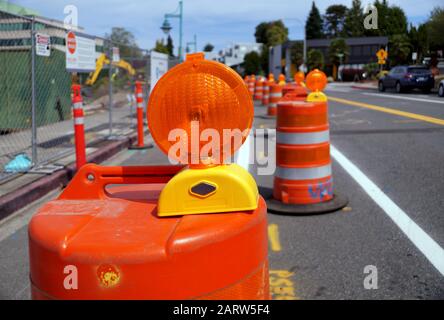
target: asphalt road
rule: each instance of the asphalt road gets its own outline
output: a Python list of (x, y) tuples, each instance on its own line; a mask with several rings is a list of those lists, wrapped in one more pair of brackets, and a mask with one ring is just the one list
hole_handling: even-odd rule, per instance
[[(333, 166), (335, 191), (347, 196), (350, 201), (346, 208), (336, 213), (314, 216), (282, 216), (269, 214), (270, 236), (270, 263), (272, 284), (278, 278), (285, 278), (286, 290), (282, 290), (282, 286), (272, 285), (273, 298), (298, 299), (444, 299), (444, 258), (443, 254), (444, 236), (444, 100), (434, 96), (418, 94), (397, 95), (391, 92), (381, 94), (374, 91), (360, 91), (344, 85), (332, 85), (326, 92), (331, 99), (329, 105), (331, 132), (331, 142), (335, 149)], [(26, 223), (40, 205), (58, 193), (54, 192), (46, 198), (26, 208), (7, 221), (0, 224), (0, 299), (29, 299)], [(122, 164), (127, 165), (158, 164), (168, 162), (157, 148), (143, 151), (124, 151), (106, 163), (110, 165)], [(363, 272), (367, 266), (374, 266), (377, 273), (377, 289), (366, 289), (363, 284), (368, 274)], [(258, 165), (250, 165), (249, 169), (261, 187), (272, 187), (273, 177), (269, 175), (258, 175)], [(267, 120), (260, 117), (266, 109), (256, 105), (255, 128), (275, 128), (274, 120)], [(396, 110), (395, 114), (373, 109), (372, 105)], [(267, 150), (259, 150), (260, 158), (267, 154)]]

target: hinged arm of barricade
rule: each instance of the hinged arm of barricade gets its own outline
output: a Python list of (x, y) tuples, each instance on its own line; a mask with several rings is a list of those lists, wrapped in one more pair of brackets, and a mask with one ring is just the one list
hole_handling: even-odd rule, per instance
[(81, 168), (67, 187), (59, 197), (59, 199), (82, 200), (105, 199), (109, 197), (105, 189), (106, 186), (114, 184), (118, 185), (129, 184), (147, 184), (166, 183), (175, 175), (182, 170), (183, 166), (135, 166), (125, 167), (121, 166), (111, 167), (101, 166), (94, 164), (87, 164)]

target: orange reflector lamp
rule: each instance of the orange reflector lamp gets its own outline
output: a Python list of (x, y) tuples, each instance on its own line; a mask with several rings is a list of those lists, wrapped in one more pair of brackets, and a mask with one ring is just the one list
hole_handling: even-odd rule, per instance
[(205, 60), (203, 52), (187, 55), (186, 61), (167, 72), (157, 83), (150, 97), (148, 107), (148, 124), (154, 140), (161, 150), (171, 159), (188, 166), (174, 177), (164, 188), (159, 198), (158, 209), (158, 216), (168, 216), (245, 211), (256, 210), (259, 197), (257, 186), (254, 180), (246, 170), (235, 164), (227, 165), (223, 161), (234, 154), (246, 140), (251, 129), (254, 113), (253, 103), (249, 92), (242, 79), (235, 71), (221, 63)]
[(308, 74), (306, 78), (306, 85), (308, 89), (312, 91), (308, 96), (307, 99), (308, 102), (325, 102), (328, 100), (326, 95), (322, 92), (325, 88), (327, 84), (327, 77), (324, 72), (317, 69), (315, 69)]
[(302, 85), (304, 80), (305, 80), (305, 76), (304, 72), (300, 71), (298, 71), (295, 75), (294, 77), (295, 81), (298, 85)]

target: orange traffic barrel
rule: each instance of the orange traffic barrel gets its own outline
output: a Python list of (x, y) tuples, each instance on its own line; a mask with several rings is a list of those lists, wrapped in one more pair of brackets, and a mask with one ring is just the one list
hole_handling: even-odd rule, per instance
[(291, 88), (287, 85), (282, 88), (283, 98), (281, 101), (305, 101), (308, 95), (307, 91), (304, 87), (300, 86), (295, 86), (291, 87)]
[[(346, 197), (334, 194), (330, 150), (330, 138), (328, 116), (328, 105), (324, 95), (318, 99), (312, 97), (312, 101), (308, 101), (310, 96), (306, 97), (306, 91), (294, 90), (286, 94), (278, 103), (276, 141), (276, 163), (277, 167), (274, 178), (273, 197), (268, 203), (268, 209), (272, 212), (291, 214), (308, 214), (323, 213), (335, 211), (346, 206), (349, 201)], [(317, 96), (321, 96), (317, 90)]]
[[(253, 178), (245, 169), (234, 164), (218, 165), (195, 169), (190, 166), (107, 167), (90, 164), (82, 167), (59, 197), (43, 206), (29, 223), (30, 282), (33, 299), (173, 299), (250, 300), (269, 299), (267, 212), (265, 201), (260, 196)], [(187, 56), (186, 61), (167, 72), (158, 82), (150, 97), (148, 117), (153, 138), (161, 150), (165, 152), (173, 142), (167, 140), (172, 128), (181, 129), (179, 138), (191, 132), (190, 121), (200, 121), (201, 131), (214, 128), (219, 131), (231, 126), (242, 129), (248, 134), (253, 120), (253, 103), (240, 77), (230, 68), (217, 62), (205, 60), (202, 53)], [(228, 156), (234, 153), (241, 144), (226, 150)], [(191, 151), (183, 160), (194, 156)], [(214, 155), (222, 150), (214, 150)]]
[(270, 86), (271, 82), (267, 80), (266, 79), (263, 83), (263, 92), (262, 105), (266, 107), (268, 107), (268, 106), (270, 99)]
[[(274, 186), (274, 198), (285, 203), (302, 204), (316, 203), (329, 200), (333, 197), (329, 136), (329, 130), (327, 116), (327, 103), (311, 103), (291, 101), (279, 101), (278, 108), (276, 142), (276, 153), (277, 169)], [(312, 192), (313, 186), (318, 186), (321, 192)]]
[(255, 83), (255, 87), (254, 100), (257, 101), (262, 101), (263, 95), (263, 90), (264, 82), (261, 76), (258, 76)]
[(255, 88), (255, 82), (256, 82), (254, 74), (253, 76), (252, 74), (249, 78), (248, 84), (248, 88), (251, 96), (252, 97), (254, 96)]
[(137, 167), (102, 167), (92, 164), (83, 167), (57, 200), (49, 202), (33, 217), (29, 227), (30, 277), (32, 299), (232, 299), (265, 299), (269, 298), (267, 252), (267, 223), (265, 202), (260, 198), (258, 209), (250, 212), (180, 216), (160, 219), (157, 215), (157, 200), (164, 185), (183, 167), (169, 166)]
[(280, 100), (282, 97), (282, 90), (283, 86), (276, 84), (272, 84), (270, 88), (270, 100), (267, 111), (268, 116), (276, 116), (277, 112), (277, 105)]
[(284, 84), (282, 91), (283, 96), (284, 96), (288, 93), (296, 89), (297, 87), (297, 85), (290, 83), (285, 85)]

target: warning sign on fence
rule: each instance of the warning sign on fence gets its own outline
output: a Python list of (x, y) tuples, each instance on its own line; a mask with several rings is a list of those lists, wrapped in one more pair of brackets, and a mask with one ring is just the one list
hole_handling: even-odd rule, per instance
[(45, 34), (39, 33), (38, 32), (35, 36), (35, 45), (36, 55), (41, 56), (49, 57), (50, 55), (50, 36)]
[(66, 69), (70, 72), (91, 72), (95, 70), (96, 66), (96, 54), (95, 39), (85, 36), (81, 36), (73, 32), (68, 32), (66, 39)]

